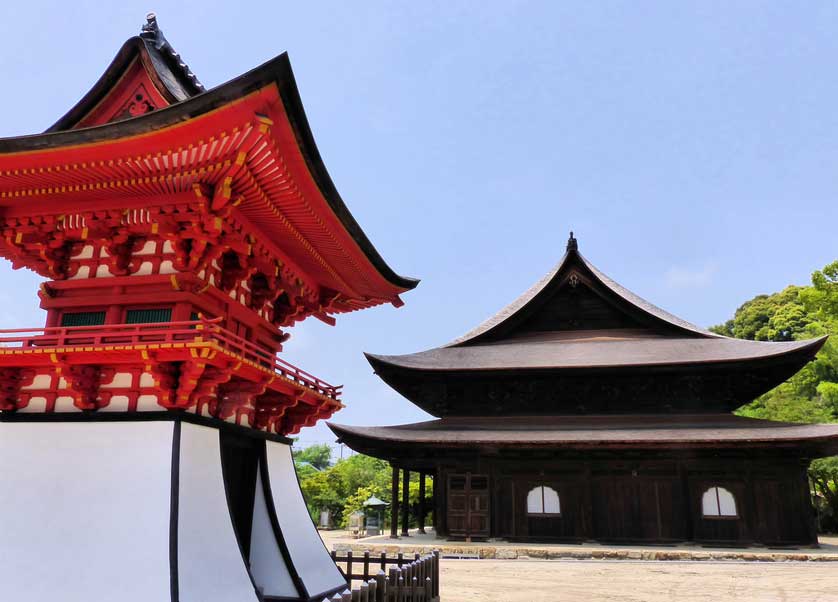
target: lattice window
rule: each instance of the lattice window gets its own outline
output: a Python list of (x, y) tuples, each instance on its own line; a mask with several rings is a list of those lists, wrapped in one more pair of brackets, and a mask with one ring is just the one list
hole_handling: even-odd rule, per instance
[(102, 325), (105, 323), (106, 311), (90, 311), (88, 312), (81, 312), (63, 313), (61, 317), (61, 327), (70, 327), (91, 326)]
[(160, 323), (171, 322), (172, 308), (154, 308), (152, 309), (131, 309), (126, 312), (125, 324), (131, 324)]

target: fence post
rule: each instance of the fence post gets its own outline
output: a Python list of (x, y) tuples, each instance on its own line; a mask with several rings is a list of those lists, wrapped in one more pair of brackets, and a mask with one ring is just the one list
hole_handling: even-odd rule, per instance
[(433, 583), (430, 577), (426, 577), (424, 584), (424, 598), (425, 602), (431, 602), (433, 598)]
[(382, 551), (380, 555), (380, 566), (382, 571), (386, 571), (386, 552)]
[(372, 579), (367, 582), (368, 588), (368, 602), (377, 602), (377, 590), (378, 584), (376, 580)]
[(399, 552), (397, 556), (397, 565), (400, 569), (402, 566), (404, 561), (403, 558), (403, 553)]
[(387, 590), (388, 594), (388, 598), (387, 602), (398, 602), (398, 569), (395, 567), (389, 569), (388, 584)]
[(439, 598), (440, 594), (440, 569), (439, 564), (440, 558), (440, 554), (439, 550), (434, 550), (432, 554), (433, 554), (433, 572), (434, 594), (434, 598)]
[(353, 555), (352, 550), (347, 551), (346, 561), (347, 565), (346, 576), (348, 582), (351, 588), (351, 581), (353, 577)]
[(375, 602), (385, 602), (386, 589), (387, 579), (383, 569), (376, 574), (375, 580), (377, 584), (376, 591), (376, 595)]
[(369, 602), (369, 584), (365, 581), (361, 583), (359, 591), (359, 602)]
[(370, 576), (369, 570), (370, 556), (370, 552), (365, 550), (364, 555), (364, 562), (363, 579), (365, 582), (369, 580)]
[(351, 591), (347, 590), (341, 595), (341, 602), (352, 602), (352, 595)]

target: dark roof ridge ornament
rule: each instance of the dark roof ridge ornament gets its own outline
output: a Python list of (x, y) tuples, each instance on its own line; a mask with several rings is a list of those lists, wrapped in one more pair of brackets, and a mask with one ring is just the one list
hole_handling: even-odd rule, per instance
[(163, 45), (168, 43), (158, 25), (156, 14), (153, 12), (149, 12), (146, 17), (147, 22), (142, 26), (140, 36), (145, 39), (155, 42), (155, 46), (159, 49), (163, 47)]
[(159, 52), (167, 54), (182, 72), (185, 77), (190, 80), (192, 84), (198, 92), (202, 92), (206, 90), (197, 77), (170, 44), (159, 27), (156, 14), (150, 11), (146, 16), (146, 22), (141, 29), (140, 37), (155, 48)]
[(566, 252), (574, 251), (578, 251), (578, 242), (574, 235), (573, 231), (571, 231), (569, 237), (566, 248)]

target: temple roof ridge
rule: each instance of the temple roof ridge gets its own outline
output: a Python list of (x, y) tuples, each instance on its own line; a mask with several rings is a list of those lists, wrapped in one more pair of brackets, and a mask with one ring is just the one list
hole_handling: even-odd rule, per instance
[(140, 38), (148, 43), (152, 44), (157, 51), (165, 53), (174, 60), (186, 78), (193, 82), (196, 89), (200, 92), (205, 91), (205, 88), (179, 54), (168, 41), (157, 23), (157, 18), (155, 12), (150, 12), (146, 17), (147, 21), (141, 28)]
[(572, 261), (576, 261), (589, 270), (604, 287), (621, 299), (655, 320), (676, 328), (689, 336), (713, 338), (723, 338), (722, 336), (700, 327), (668, 312), (632, 292), (607, 276), (583, 256), (578, 249), (578, 241), (571, 231), (565, 254), (552, 270), (511, 303), (467, 333), (442, 346), (445, 347), (454, 347), (478, 342), (524, 309), (559, 278)]

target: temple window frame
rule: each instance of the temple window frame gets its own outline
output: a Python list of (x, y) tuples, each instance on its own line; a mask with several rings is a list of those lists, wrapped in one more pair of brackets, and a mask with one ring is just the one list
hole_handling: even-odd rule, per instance
[[(729, 489), (722, 485), (714, 484), (705, 488), (701, 496), (701, 515), (703, 519), (714, 520), (737, 520), (741, 517), (739, 511), (739, 506), (736, 499), (736, 495)], [(732, 514), (730, 511), (728, 504), (732, 504)], [(709, 509), (712, 513), (707, 513)], [(711, 495), (710, 499), (707, 495)]]
[[(539, 484), (529, 489), (527, 496), (527, 507), (526, 515), (532, 517), (562, 517), (561, 506), (561, 497), (558, 489), (544, 484)], [(530, 506), (530, 497), (538, 490), (540, 490), (540, 511), (531, 511)], [(557, 508), (557, 512), (547, 512), (548, 503), (548, 498), (546, 494), (547, 489), (555, 496), (555, 503)], [(549, 500), (552, 504), (552, 495)]]

